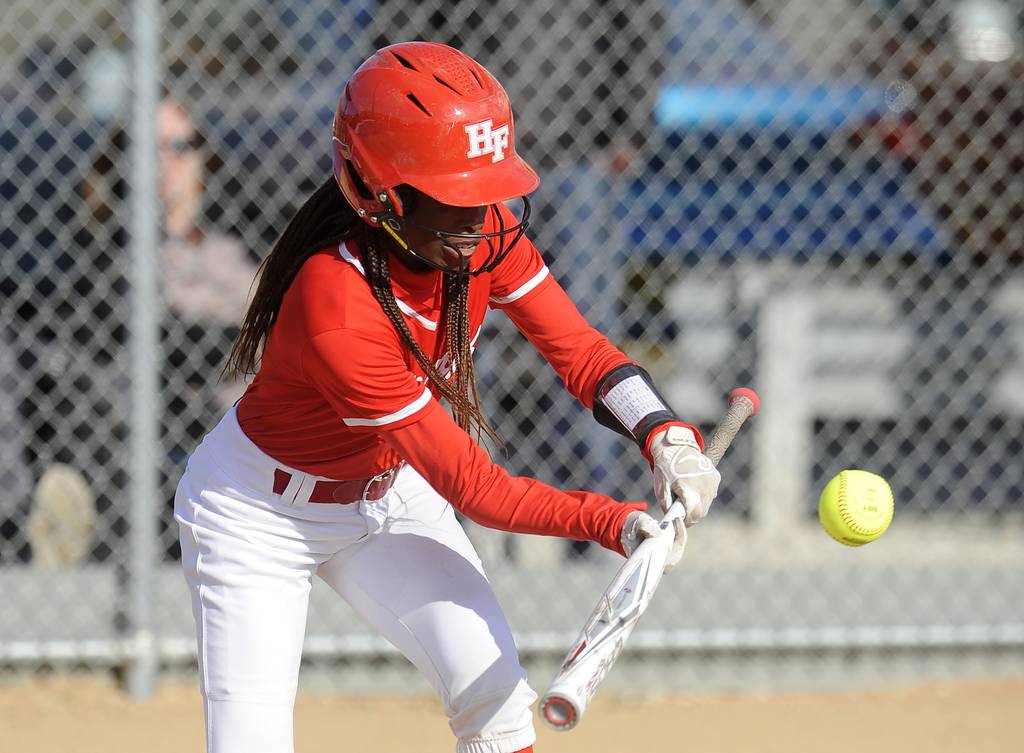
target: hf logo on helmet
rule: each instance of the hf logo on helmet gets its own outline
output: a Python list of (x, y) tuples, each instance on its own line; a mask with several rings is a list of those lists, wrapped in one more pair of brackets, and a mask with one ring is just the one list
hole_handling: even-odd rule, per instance
[(488, 119), (479, 123), (468, 125), (464, 127), (469, 139), (469, 149), (466, 156), (471, 158), (491, 154), (491, 162), (497, 162), (502, 160), (509, 145), (509, 128), (508, 124), (492, 129), (492, 120)]

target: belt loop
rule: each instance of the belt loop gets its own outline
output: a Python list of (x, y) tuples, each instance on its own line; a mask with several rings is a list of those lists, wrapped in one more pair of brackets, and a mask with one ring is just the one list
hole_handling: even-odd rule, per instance
[(293, 507), (305, 507), (309, 502), (309, 500), (315, 480), (308, 474), (300, 472), (296, 472), (292, 476), (282, 495), (283, 500), (289, 505)]

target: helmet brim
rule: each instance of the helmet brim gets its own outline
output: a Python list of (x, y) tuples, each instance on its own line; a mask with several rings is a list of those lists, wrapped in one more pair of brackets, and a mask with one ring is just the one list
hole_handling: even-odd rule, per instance
[(536, 172), (518, 155), (513, 154), (499, 162), (458, 173), (426, 176), (404, 175), (404, 182), (439, 202), (453, 206), (464, 207), (486, 206), (516, 199), (529, 194), (539, 186), (540, 180)]

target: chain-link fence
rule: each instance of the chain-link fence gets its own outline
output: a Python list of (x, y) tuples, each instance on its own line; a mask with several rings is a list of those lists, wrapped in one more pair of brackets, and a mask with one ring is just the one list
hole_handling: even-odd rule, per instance
[[(7, 2), (0, 32), (0, 279), (4, 312), (0, 325), (0, 662), (190, 657), (192, 621), (180, 574), (170, 498), (187, 454), (244, 386), (217, 381), (258, 263), (291, 214), (330, 169), (329, 125), (340, 86), (359, 62), (384, 43), (419, 38), (450, 43), (477, 57), (504, 82), (516, 110), (520, 150), (542, 175), (532, 233), (553, 271), (592, 322), (647, 366), (679, 414), (711, 428), (732, 385), (751, 383), (766, 406), (723, 465), (724, 491), (632, 642), (646, 651), (711, 651), (948, 648), (951, 661), (967, 648), (1024, 645), (1024, 461), (1024, 10), (1012, 0), (577, 0), (491, 3), (304, 0), (162, 2), (157, 45), (144, 44), (145, 1)], [(510, 447), (507, 467), (568, 488), (591, 488), (628, 498), (650, 498), (649, 472), (636, 450), (596, 424), (506, 320), (494, 314), (477, 352), (489, 413)], [(576, 543), (473, 531), (524, 651), (564, 651), (615, 566), (614, 557)], [(866, 550), (845, 550), (815, 527), (817, 489), (846, 466), (885, 474), (898, 500), (893, 530)], [(331, 597), (315, 593), (307, 643), (310, 655), (365, 656), (388, 650)], [(138, 295), (149, 258), (159, 301)], [(152, 447), (139, 433), (152, 415)]]

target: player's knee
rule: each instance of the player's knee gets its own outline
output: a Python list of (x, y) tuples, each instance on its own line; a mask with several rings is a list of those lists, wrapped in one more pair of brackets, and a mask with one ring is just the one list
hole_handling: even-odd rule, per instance
[(531, 707), (537, 697), (524, 678), (519, 678), (514, 684), (487, 692), (468, 690), (452, 701), (450, 715), (450, 725), (458, 740), (458, 753), (513, 753), (533, 744), (534, 734)]

